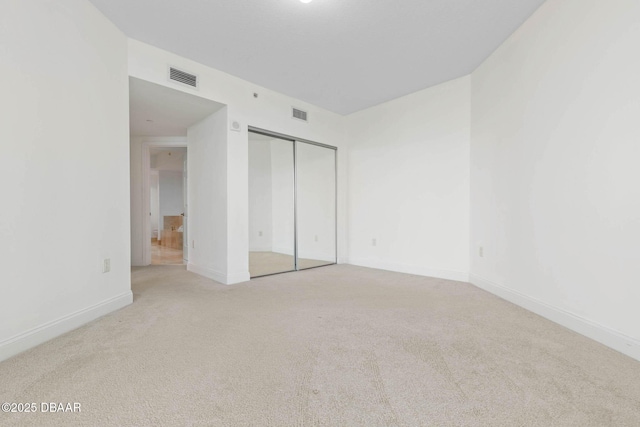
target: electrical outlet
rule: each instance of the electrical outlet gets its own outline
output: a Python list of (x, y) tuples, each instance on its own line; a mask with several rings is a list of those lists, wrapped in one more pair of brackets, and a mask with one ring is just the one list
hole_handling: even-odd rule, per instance
[(192, 248), (195, 248), (195, 240), (192, 240)]
[(316, 243), (317, 241), (318, 243), (318, 237), (316, 234), (314, 239)]
[(372, 240), (372, 246), (375, 246), (373, 247), (377, 246), (377, 240), (378, 239), (374, 238)]
[(261, 238), (263, 236), (263, 232), (261, 231), (260, 230), (258, 234)]
[(482, 246), (480, 246), (479, 249), (479, 256), (482, 257), (484, 256), (484, 251)]
[(101, 272), (106, 273), (110, 272), (111, 268), (110, 263), (110, 259), (104, 259), (103, 262), (103, 271)]

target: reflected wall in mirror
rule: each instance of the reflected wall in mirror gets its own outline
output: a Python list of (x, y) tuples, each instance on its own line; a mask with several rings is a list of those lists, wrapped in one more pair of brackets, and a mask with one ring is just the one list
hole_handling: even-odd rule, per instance
[(298, 270), (332, 264), (336, 263), (336, 150), (303, 142), (296, 141), (296, 175), (297, 231)]
[(295, 270), (294, 180), (294, 142), (250, 132), (248, 149), (249, 169), (249, 269), (250, 277), (255, 277)]

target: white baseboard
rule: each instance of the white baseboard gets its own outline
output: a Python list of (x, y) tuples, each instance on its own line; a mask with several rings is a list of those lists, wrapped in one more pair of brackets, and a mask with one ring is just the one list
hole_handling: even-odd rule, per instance
[(232, 273), (227, 275), (227, 283), (228, 285), (240, 283), (249, 281), (250, 279), (250, 274), (247, 270), (247, 272), (236, 273)]
[(187, 270), (202, 276), (206, 277), (222, 284), (225, 284), (226, 278), (226, 274), (217, 271), (207, 267), (203, 267), (189, 262), (187, 265)]
[(555, 307), (506, 287), (474, 275), (470, 275), (470, 282), (474, 285), (504, 299), (585, 336), (618, 351), (640, 361), (640, 341), (625, 335), (592, 321), (562, 309)]
[(345, 262), (354, 265), (391, 271), (438, 278), (457, 281), (468, 282), (469, 276), (467, 272), (446, 270), (429, 268), (428, 267), (386, 262), (362, 258), (353, 258), (349, 257)]
[(0, 342), (0, 361), (4, 360), (77, 328), (96, 319), (126, 306), (133, 302), (133, 295), (130, 290), (124, 293), (94, 305), (62, 317), (53, 321), (44, 324), (8, 339)]
[(187, 263), (187, 270), (208, 278), (225, 285), (230, 285), (238, 283), (245, 282), (250, 280), (250, 276), (248, 271), (243, 273), (224, 274), (213, 269), (207, 267), (203, 267), (192, 263)]

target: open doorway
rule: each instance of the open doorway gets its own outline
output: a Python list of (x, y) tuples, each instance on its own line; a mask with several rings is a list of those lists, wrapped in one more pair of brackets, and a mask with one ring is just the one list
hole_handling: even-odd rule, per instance
[[(144, 266), (152, 264), (186, 264), (189, 258), (190, 240), (189, 229), (194, 230), (193, 235), (197, 234), (197, 228), (191, 227), (189, 222), (193, 220), (188, 211), (189, 200), (188, 157), (189, 133), (190, 129), (222, 109), (224, 105), (181, 90), (136, 78), (129, 77), (130, 98), (131, 184), (131, 261), (133, 266)], [(197, 178), (193, 186), (198, 187)]]
[(152, 147), (149, 151), (150, 214), (151, 240), (151, 265), (180, 264), (187, 263), (188, 253), (185, 243), (187, 239), (185, 214), (186, 210), (187, 178), (187, 149), (183, 147)]

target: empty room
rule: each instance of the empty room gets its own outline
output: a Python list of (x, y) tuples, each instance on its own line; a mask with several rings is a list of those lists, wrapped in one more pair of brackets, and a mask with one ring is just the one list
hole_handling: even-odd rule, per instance
[(640, 3), (636, 0), (245, 0), (161, 2), (150, 0), (4, 0), (0, 15), (0, 177), (4, 183), (0, 216), (0, 426), (640, 426), (640, 110)]

